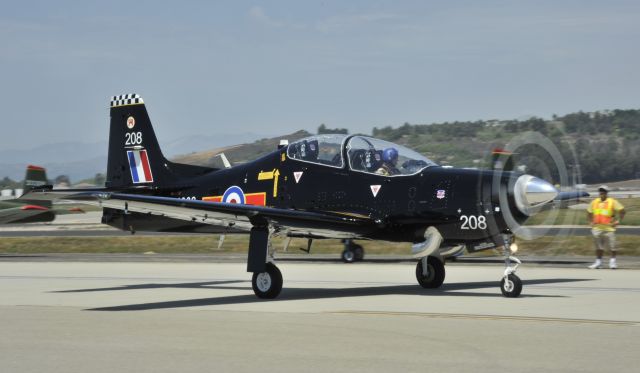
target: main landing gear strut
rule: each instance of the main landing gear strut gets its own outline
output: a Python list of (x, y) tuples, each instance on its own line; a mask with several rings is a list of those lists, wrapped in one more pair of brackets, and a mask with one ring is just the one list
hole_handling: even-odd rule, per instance
[(271, 228), (266, 226), (254, 226), (251, 231), (250, 236), (247, 266), (247, 272), (253, 272), (252, 281), (252, 287), (254, 292), (257, 297), (265, 299), (274, 299), (280, 294), (283, 284), (283, 278), (281, 272), (275, 264), (273, 258), (273, 251), (270, 239), (273, 232)]

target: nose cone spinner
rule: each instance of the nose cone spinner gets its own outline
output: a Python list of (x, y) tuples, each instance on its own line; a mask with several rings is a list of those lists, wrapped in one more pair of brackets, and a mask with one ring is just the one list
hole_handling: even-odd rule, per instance
[(527, 215), (531, 215), (537, 212), (538, 208), (554, 199), (558, 194), (558, 190), (552, 185), (546, 181), (530, 175), (522, 175), (517, 180), (514, 186), (514, 195), (517, 208), (523, 213)]

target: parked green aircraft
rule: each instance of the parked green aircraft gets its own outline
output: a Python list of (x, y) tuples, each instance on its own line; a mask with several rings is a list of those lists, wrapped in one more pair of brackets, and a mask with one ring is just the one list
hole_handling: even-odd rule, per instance
[[(52, 222), (55, 218), (56, 214), (82, 213), (85, 212), (77, 208), (63, 208), (53, 207), (51, 201), (33, 201), (22, 199), (6, 199), (0, 201), (0, 224), (16, 224), (40, 222)], [(23, 185), (23, 193), (29, 190), (37, 187), (41, 187), (48, 184), (45, 168), (29, 165), (26, 171), (25, 181)]]

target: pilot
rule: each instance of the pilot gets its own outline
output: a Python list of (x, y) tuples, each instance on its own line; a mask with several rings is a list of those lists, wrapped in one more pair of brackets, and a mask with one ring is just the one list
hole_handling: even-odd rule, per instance
[(376, 172), (376, 174), (387, 176), (396, 175), (400, 173), (400, 172), (396, 166), (398, 159), (398, 152), (395, 148), (391, 147), (387, 148), (383, 151), (382, 158), (383, 162), (380, 168)]

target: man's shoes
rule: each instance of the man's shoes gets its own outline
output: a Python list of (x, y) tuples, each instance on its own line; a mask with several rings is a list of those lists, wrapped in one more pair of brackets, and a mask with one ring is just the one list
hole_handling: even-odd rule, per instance
[(596, 261), (591, 265), (587, 267), (590, 269), (598, 269), (602, 268), (602, 263), (600, 259), (596, 259)]
[(616, 260), (615, 258), (611, 258), (609, 262), (609, 268), (612, 269), (617, 269), (617, 265)]

